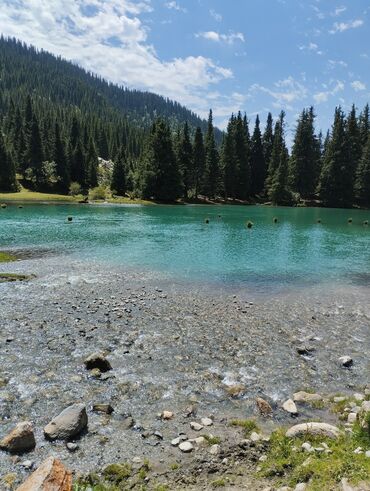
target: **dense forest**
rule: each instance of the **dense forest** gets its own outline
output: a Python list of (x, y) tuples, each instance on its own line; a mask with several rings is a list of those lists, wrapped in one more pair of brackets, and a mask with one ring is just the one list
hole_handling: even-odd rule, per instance
[(270, 113), (262, 130), (259, 116), (251, 123), (243, 113), (232, 115), (224, 135), (213, 126), (212, 110), (206, 123), (181, 105), (153, 94), (129, 90), (109, 83), (60, 58), (27, 46), (16, 40), (0, 38), (0, 192), (17, 191), (20, 183), (33, 190), (87, 195), (90, 190), (109, 188), (114, 195), (136, 197), (166, 201), (202, 198), (248, 201), (270, 201), (277, 204), (295, 205), (302, 200), (319, 202), (326, 206), (350, 207), (354, 205), (370, 206), (370, 113), (368, 104), (358, 115), (355, 107), (346, 115), (340, 107), (336, 108), (332, 128), (324, 137), (315, 130), (315, 113), (312, 107), (303, 110), (297, 122), (292, 150), (289, 154), (285, 139), (285, 115), (283, 111), (275, 122)]

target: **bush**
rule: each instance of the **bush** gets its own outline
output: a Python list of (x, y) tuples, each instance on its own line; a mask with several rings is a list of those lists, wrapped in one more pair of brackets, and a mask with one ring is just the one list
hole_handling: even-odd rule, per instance
[(76, 182), (72, 182), (70, 185), (69, 190), (69, 194), (72, 196), (76, 196), (81, 194), (82, 190), (80, 184)]
[(107, 195), (107, 188), (103, 185), (101, 185), (94, 188), (90, 191), (90, 196), (92, 200), (105, 200)]

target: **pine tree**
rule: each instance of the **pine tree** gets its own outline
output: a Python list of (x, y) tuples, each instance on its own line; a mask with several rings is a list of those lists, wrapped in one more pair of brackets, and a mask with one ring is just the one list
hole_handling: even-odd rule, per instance
[(86, 157), (83, 149), (82, 142), (78, 140), (75, 148), (72, 154), (71, 159), (71, 165), (70, 170), (71, 182), (77, 182), (81, 187), (84, 192), (86, 192), (88, 188), (88, 178), (86, 164)]
[(28, 138), (28, 142), (26, 154), (26, 161), (25, 163), (26, 167), (32, 171), (32, 178), (37, 189), (39, 189), (44, 183), (43, 168), (44, 154), (40, 131), (38, 121), (35, 115), (33, 117), (31, 127), (30, 134)]
[(263, 148), (261, 131), (260, 130), (260, 122), (258, 114), (255, 122), (255, 126), (251, 141), (251, 195), (257, 195), (262, 193), (264, 189), (265, 182), (267, 175), (267, 167)]
[(193, 189), (195, 185), (195, 181), (193, 159), (193, 150), (192, 145), (190, 140), (189, 129), (188, 123), (186, 122), (183, 129), (180, 140), (179, 144), (178, 153), (178, 166), (181, 172), (184, 192), (184, 197), (187, 198), (189, 197), (189, 192)]
[(229, 121), (226, 133), (223, 140), (221, 151), (220, 163), (223, 171), (225, 198), (236, 198), (238, 187), (238, 177), (237, 158), (235, 144), (235, 117), (232, 115)]
[(355, 189), (356, 198), (365, 206), (370, 206), (370, 138), (368, 138), (359, 165), (356, 178)]
[(60, 128), (58, 123), (55, 123), (54, 151), (53, 159), (56, 165), (56, 173), (59, 180), (57, 187), (60, 192), (67, 194), (69, 189), (70, 183), (70, 178), (68, 162), (64, 143), (62, 140), (60, 133)]
[(86, 157), (86, 166), (88, 177), (88, 184), (89, 188), (93, 188), (98, 186), (98, 169), (99, 163), (95, 145), (91, 138), (88, 145), (88, 151)]
[(238, 172), (237, 185), (237, 192), (236, 197), (242, 200), (246, 200), (250, 196), (251, 178), (250, 153), (250, 139), (247, 116), (242, 117), (240, 111), (235, 120), (234, 141), (235, 139), (235, 152)]
[(369, 104), (366, 104), (366, 105), (359, 118), (359, 123), (360, 137), (363, 151), (365, 147), (370, 133), (370, 109)]
[(262, 140), (264, 156), (267, 168), (269, 167), (269, 165), (271, 158), (274, 139), (273, 124), (273, 119), (271, 113), (268, 113), (268, 115), (265, 129)]
[(17, 191), (18, 187), (16, 177), (16, 173), (14, 163), (12, 159), (11, 155), (6, 148), (2, 132), (0, 130), (0, 192), (13, 192)]
[(220, 184), (219, 157), (216, 145), (214, 133), (213, 120), (213, 114), (211, 109), (209, 114), (208, 123), (208, 127), (205, 142), (206, 158), (206, 162), (203, 185), (202, 186), (202, 194), (203, 194), (211, 198), (215, 198), (219, 190)]
[(315, 134), (314, 125), (315, 116), (312, 107), (308, 110), (304, 109), (299, 117), (293, 145), (289, 168), (289, 182), (293, 191), (298, 193), (303, 198), (308, 198), (312, 196), (317, 186), (317, 170), (319, 166), (320, 152), (318, 139)]
[(352, 187), (354, 186), (355, 178), (360, 160), (363, 152), (363, 146), (361, 140), (361, 133), (356, 113), (356, 109), (354, 105), (353, 105), (349, 115), (348, 116), (346, 126), (348, 145), (349, 145), (350, 159), (348, 165), (352, 167), (351, 180), (348, 185)]
[(268, 174), (266, 179), (265, 188), (269, 194), (276, 171), (280, 164), (282, 150), (285, 150), (284, 131), (284, 121), (285, 113), (282, 111), (278, 120), (275, 124), (274, 133), (273, 143), (270, 160), (268, 166)]
[(138, 172), (137, 181), (137, 189), (141, 197), (146, 198), (151, 198), (162, 201), (171, 201), (175, 200), (181, 196), (181, 178), (172, 144), (170, 129), (167, 123), (163, 119), (158, 119), (153, 125), (149, 136), (145, 155)]
[(70, 132), (70, 143), (71, 151), (74, 152), (76, 148), (78, 142), (80, 141), (81, 137), (81, 130), (79, 120), (78, 120), (76, 115), (74, 115), (72, 121)]
[(114, 163), (112, 176), (111, 187), (111, 191), (120, 196), (125, 196), (126, 190), (126, 162), (124, 149), (122, 148), (119, 152), (116, 159)]
[(289, 155), (287, 149), (283, 147), (281, 150), (279, 160), (279, 164), (272, 179), (270, 188), (269, 189), (269, 199), (275, 204), (290, 205), (292, 201), (292, 197), (291, 193), (288, 188), (287, 184), (288, 178), (288, 167)]
[(203, 178), (205, 170), (205, 150), (202, 129), (199, 127), (197, 127), (194, 138), (193, 151), (194, 174), (195, 180), (194, 185), (195, 193), (195, 197), (198, 198), (199, 191)]
[(346, 123), (344, 114), (340, 107), (336, 109), (331, 139), (325, 152), (319, 187), (319, 195), (324, 204), (328, 206), (347, 207), (352, 205), (353, 201), (353, 168), (350, 162), (350, 150), (346, 128)]

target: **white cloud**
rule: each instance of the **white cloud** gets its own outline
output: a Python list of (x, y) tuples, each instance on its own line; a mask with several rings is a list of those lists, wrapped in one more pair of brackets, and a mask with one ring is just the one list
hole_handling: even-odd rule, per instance
[(346, 31), (350, 29), (353, 29), (361, 27), (364, 23), (365, 22), (361, 19), (355, 19), (357, 20), (350, 21), (346, 23), (347, 22), (342, 22), (338, 23), (338, 22), (334, 23), (333, 28), (333, 29), (329, 31), (332, 35), (338, 32), (342, 32)]
[(169, 60), (161, 60), (155, 49), (147, 40), (148, 29), (141, 19), (141, 14), (151, 11), (151, 4), (150, 0), (53, 0), (7, 0), (3, 0), (0, 12), (0, 26), (4, 35), (19, 38), (23, 41), (62, 56), (77, 63), (87, 69), (119, 84), (155, 92), (178, 101), (205, 115), (210, 107), (207, 95), (211, 88), (223, 80), (232, 78), (233, 74), (230, 69), (219, 65), (209, 58), (197, 55)]
[(294, 110), (292, 104), (297, 101), (301, 101), (307, 97), (308, 92), (305, 86), (290, 76), (288, 78), (275, 83), (272, 89), (263, 86), (259, 84), (255, 84), (251, 86), (250, 91), (251, 93), (256, 92), (262, 92), (268, 94), (274, 99), (273, 106), (277, 108), (282, 108), (290, 110)]
[(311, 42), (307, 45), (298, 46), (301, 51), (309, 51), (314, 52), (319, 55), (323, 55), (324, 54), (322, 50), (320, 50), (318, 45), (315, 43)]
[(331, 89), (319, 92), (313, 95), (314, 100), (317, 104), (321, 103), (326, 102), (328, 101), (329, 97), (336, 95), (339, 92), (344, 90), (345, 86), (343, 82), (341, 81), (335, 81), (337, 82), (332, 81), (332, 85), (334, 82), (335, 84)]
[(357, 92), (366, 90), (366, 85), (360, 81), (358, 80), (351, 82), (351, 87)]
[(347, 7), (343, 6), (339, 6), (341, 7), (337, 7), (332, 14), (332, 16), (337, 17), (339, 16), (346, 11), (347, 11)]
[(348, 64), (342, 60), (333, 60), (329, 59), (328, 62), (329, 68), (333, 69), (339, 66), (339, 67), (346, 68), (348, 67)]
[(196, 37), (205, 39), (211, 41), (220, 43), (224, 43), (232, 45), (233, 44), (237, 41), (244, 43), (245, 39), (243, 33), (238, 32), (238, 33), (231, 32), (228, 34), (222, 34), (215, 31), (207, 31), (205, 32), (201, 32), (197, 34), (196, 33)]
[(181, 6), (178, 2), (174, 1), (170, 1), (163, 4), (169, 9), (170, 9), (178, 11), (185, 13), (187, 12), (187, 9)]
[(215, 11), (216, 10), (211, 9), (209, 12), (212, 18), (218, 22), (221, 22), (223, 18), (222, 15)]

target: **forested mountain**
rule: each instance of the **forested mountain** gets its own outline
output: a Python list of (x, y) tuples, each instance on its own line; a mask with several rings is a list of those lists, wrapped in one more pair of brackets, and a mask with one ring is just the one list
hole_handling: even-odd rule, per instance
[(0, 191), (16, 191), (19, 187), (19, 179), (28, 188), (43, 191), (88, 195), (90, 189), (104, 197), (109, 187), (114, 195), (169, 201), (199, 198), (238, 200), (245, 202), (270, 201), (275, 204), (296, 205), (304, 201), (333, 207), (370, 206), (370, 112), (368, 104), (360, 113), (354, 106), (347, 115), (340, 106), (336, 108), (332, 127), (324, 139), (315, 126), (315, 112), (313, 107), (303, 109), (298, 119), (292, 148), (289, 154), (285, 139), (285, 114), (283, 110), (275, 121), (270, 113), (263, 128), (258, 115), (252, 123), (242, 112), (231, 115), (226, 132), (222, 134), (213, 126), (213, 114), (210, 110), (208, 122), (204, 122), (188, 110), (159, 96), (121, 89), (63, 60), (28, 47), (19, 42), (1, 38), (0, 43)]

